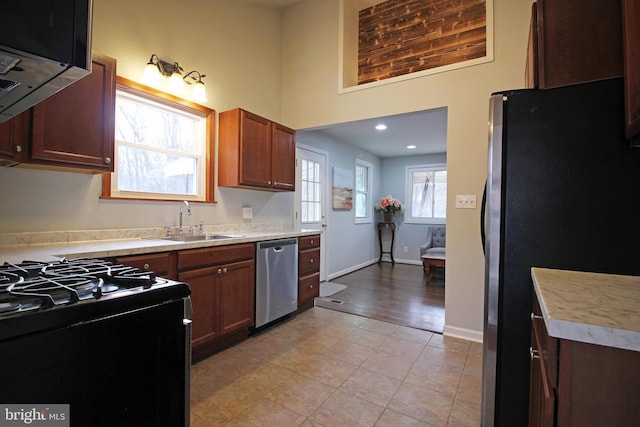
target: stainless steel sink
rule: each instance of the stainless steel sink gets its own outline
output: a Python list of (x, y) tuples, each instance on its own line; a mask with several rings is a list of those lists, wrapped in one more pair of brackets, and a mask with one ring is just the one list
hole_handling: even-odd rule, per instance
[(160, 237), (156, 239), (173, 241), (180, 242), (193, 242), (211, 240), (238, 238), (243, 237), (244, 236), (235, 235), (215, 234), (213, 235), (183, 235), (167, 237)]

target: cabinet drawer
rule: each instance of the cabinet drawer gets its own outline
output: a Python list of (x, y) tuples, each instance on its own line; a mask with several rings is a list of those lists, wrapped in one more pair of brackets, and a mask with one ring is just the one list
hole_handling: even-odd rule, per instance
[(246, 244), (241, 244), (207, 248), (186, 250), (178, 252), (178, 270), (181, 271), (214, 265), (218, 265), (237, 261), (254, 259), (255, 255), (255, 246), (251, 243)]
[(303, 250), (315, 248), (319, 248), (320, 246), (320, 235), (314, 235), (310, 236), (300, 237), (298, 241), (298, 246), (299, 250)]
[(298, 268), (299, 272), (299, 277), (301, 277), (312, 273), (319, 272), (320, 253), (320, 249), (311, 250), (303, 251), (299, 253), (299, 264)]
[(298, 290), (298, 300), (303, 301), (319, 296), (319, 273), (316, 273), (309, 276), (302, 277), (299, 279)]
[(176, 252), (166, 252), (164, 253), (148, 254), (137, 256), (129, 256), (116, 258), (116, 262), (125, 265), (138, 268), (144, 271), (153, 271), (157, 276), (177, 280), (176, 267)]

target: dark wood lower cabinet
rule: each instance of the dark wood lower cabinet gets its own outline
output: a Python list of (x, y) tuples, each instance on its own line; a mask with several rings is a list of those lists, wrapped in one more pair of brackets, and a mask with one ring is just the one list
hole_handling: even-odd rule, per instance
[(312, 235), (298, 238), (298, 312), (303, 311), (314, 306), (314, 298), (319, 296), (320, 258), (320, 235)]
[(192, 356), (194, 361), (202, 359), (228, 346), (230, 342), (240, 341), (248, 336), (248, 330), (254, 323), (255, 301), (255, 244), (240, 244), (229, 246), (187, 250), (178, 252), (178, 280), (189, 284), (191, 288), (192, 316)]
[(637, 426), (640, 419), (640, 352), (550, 337), (547, 332), (536, 300), (534, 304), (532, 319), (532, 350), (530, 404), (530, 426), (547, 426), (570, 427), (588, 426), (593, 427), (612, 427)]

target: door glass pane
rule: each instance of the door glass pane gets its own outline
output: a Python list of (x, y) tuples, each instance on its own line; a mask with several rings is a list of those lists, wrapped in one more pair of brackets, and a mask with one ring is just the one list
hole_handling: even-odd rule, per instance
[(301, 222), (305, 223), (320, 222), (320, 211), (321, 197), (320, 190), (321, 186), (320, 179), (320, 163), (303, 159), (302, 163), (301, 178)]

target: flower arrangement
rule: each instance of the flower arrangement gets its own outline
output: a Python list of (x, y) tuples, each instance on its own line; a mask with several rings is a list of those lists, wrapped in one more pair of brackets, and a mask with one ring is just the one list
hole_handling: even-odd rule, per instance
[(375, 211), (377, 212), (395, 214), (403, 211), (403, 206), (399, 199), (394, 198), (390, 195), (382, 198), (375, 206)]

